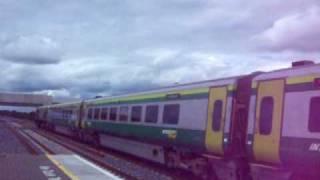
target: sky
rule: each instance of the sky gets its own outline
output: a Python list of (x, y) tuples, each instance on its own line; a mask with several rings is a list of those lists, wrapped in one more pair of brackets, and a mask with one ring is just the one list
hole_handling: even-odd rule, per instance
[(268, 71), (290, 66), (292, 61), (307, 59), (319, 62), (320, 36), (320, 0), (272, 0), (264, 1), (242, 0), (169, 0), (89, 0), (0, 0), (0, 62), (1, 70), (0, 91), (8, 91), (38, 93), (51, 95), (58, 99), (90, 98), (99, 95), (103, 96), (145, 90), (170, 85), (218, 78), (250, 73), (256, 71)]

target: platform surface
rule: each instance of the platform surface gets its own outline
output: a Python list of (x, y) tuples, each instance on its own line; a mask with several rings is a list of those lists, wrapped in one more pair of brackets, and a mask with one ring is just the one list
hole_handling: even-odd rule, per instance
[(55, 179), (64, 180), (71, 179), (52, 162), (48, 159), (46, 155), (36, 155), (38, 156), (24, 154), (22, 155), (14, 155), (0, 155), (0, 179), (7, 180), (46, 180), (50, 179), (51, 180)]
[[(54, 142), (53, 142), (29, 129), (11, 122), (0, 120), (0, 180), (67, 180), (71, 179), (82, 180), (116, 180), (122, 179), (111, 172), (96, 165), (67, 149)], [(35, 155), (30, 153), (22, 143), (20, 139), (18, 139), (16, 134), (19, 134), (27, 140), (30, 144), (34, 144), (34, 148), (38, 148), (37, 152), (41, 152)], [(41, 149), (39, 145), (36, 145), (36, 142), (31, 140), (34, 139), (52, 150), (56, 154), (49, 154)], [(12, 131), (9, 127), (15, 128), (16, 131)]]

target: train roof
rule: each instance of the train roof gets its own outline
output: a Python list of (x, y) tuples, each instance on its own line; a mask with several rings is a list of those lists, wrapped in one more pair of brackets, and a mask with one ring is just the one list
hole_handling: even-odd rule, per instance
[[(210, 80), (195, 82), (163, 87), (132, 93), (128, 93), (119, 95), (115, 95), (98, 98), (83, 100), (89, 103), (93, 103), (97, 101), (101, 101), (108, 100), (116, 98), (116, 99), (130, 97), (146, 95), (150, 94), (163, 93), (168, 93), (172, 92), (179, 91), (194, 89), (207, 89), (208, 87), (226, 85), (230, 85), (235, 84), (238, 79), (247, 75), (241, 75), (237, 76)], [(306, 65), (301, 65), (282, 69), (266, 72), (261, 73), (254, 77), (252, 81), (256, 81), (270, 79), (286, 77), (309, 75), (310, 74), (319, 74), (320, 70), (320, 64), (308, 64)], [(66, 107), (69, 106), (77, 106), (83, 101), (75, 101), (77, 102), (64, 103), (44, 106), (40, 107), (42, 108)]]
[(39, 107), (39, 109), (46, 108), (51, 108), (66, 107), (79, 106), (82, 101), (77, 101), (75, 102), (71, 102), (63, 103), (48, 105)]
[[(230, 77), (211, 80), (209, 80), (194, 82), (170, 86), (151, 89), (149, 90), (132, 93), (128, 93), (119, 95), (114, 95), (105, 97), (90, 99), (82, 100), (89, 103), (91, 102), (100, 101), (116, 98), (122, 98), (136, 96), (148, 94), (159, 93), (164, 93), (174, 91), (185, 90), (194, 89), (205, 88), (213, 86), (217, 86), (235, 84), (237, 79), (238, 79), (244, 76), (242, 75), (238, 76), (234, 76)], [(75, 101), (77, 102), (72, 102), (55, 104), (43, 106), (39, 107), (39, 109), (48, 108), (54, 108), (72, 106), (77, 106), (83, 101)]]
[(243, 77), (243, 75), (241, 76), (235, 76), (224, 78), (195, 82), (182, 84), (164, 87), (157, 88), (145, 91), (143, 91), (132, 93), (128, 93), (119, 95), (115, 95), (98, 98), (85, 100), (85, 101), (91, 103), (89, 102), (101, 101), (116, 98), (122, 98), (149, 94), (162, 93), (166, 93), (171, 92), (184, 90), (195, 89), (207, 88), (213, 86), (218, 86), (235, 84), (237, 80), (238, 79), (242, 77)]
[(303, 65), (303, 64), (298, 66), (294, 66), (287, 68), (271, 71), (258, 75), (252, 80), (254, 81), (265, 80), (269, 79), (282, 78), (289, 77), (302, 76), (314, 74), (320, 74), (320, 65), (319, 63), (317, 64), (307, 64)]

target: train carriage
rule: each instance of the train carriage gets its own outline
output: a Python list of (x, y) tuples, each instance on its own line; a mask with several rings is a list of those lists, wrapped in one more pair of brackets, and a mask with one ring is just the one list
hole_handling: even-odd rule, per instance
[(36, 111), (36, 115), (35, 122), (38, 127), (43, 127), (46, 123), (47, 118), (48, 114), (48, 108), (45, 106), (41, 106), (43, 107), (38, 107)]
[[(252, 93), (250, 103), (250, 111), (249, 124), (247, 134), (247, 148), (252, 161), (251, 168), (254, 179), (269, 179), (278, 178), (287, 179), (294, 176), (298, 179), (309, 179), (317, 173), (320, 163), (319, 149), (317, 147), (320, 142), (320, 72), (320, 65), (315, 65), (307, 63), (306, 65), (293, 66), (293, 68), (284, 69), (262, 74), (254, 78), (252, 84)], [(268, 174), (262, 178), (261, 174)], [(266, 165), (261, 168), (261, 164)]]
[(80, 117), (80, 112), (81, 102), (73, 102), (71, 103), (67, 103), (50, 105), (41, 107), (38, 109), (40, 116), (37, 121), (38, 126), (52, 130), (61, 133), (65, 135), (74, 136), (74, 134), (77, 130), (79, 125), (78, 125)]
[[(229, 155), (233, 146), (233, 142), (238, 143), (236, 138), (232, 137), (231, 129), (232, 119), (235, 120), (233, 109), (237, 95), (235, 90), (237, 86), (247, 89), (250, 93), (250, 78), (241, 76), (230, 78), (176, 86), (140, 93), (96, 99), (86, 101), (86, 117), (83, 123), (83, 130), (94, 131), (98, 134), (102, 145), (136, 155), (151, 160), (172, 165), (178, 167), (182, 166), (199, 172), (202, 171), (194, 168), (204, 166), (202, 154), (208, 154), (216, 160), (223, 159), (225, 154)], [(138, 143), (143, 141), (143, 145)], [(238, 154), (243, 151), (238, 150)], [(242, 82), (240, 86), (237, 83)]]

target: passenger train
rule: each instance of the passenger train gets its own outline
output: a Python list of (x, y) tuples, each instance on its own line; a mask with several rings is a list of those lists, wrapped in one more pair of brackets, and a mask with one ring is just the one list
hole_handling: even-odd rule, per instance
[(224, 180), (279, 180), (320, 179), (320, 64), (315, 64), (311, 61), (299, 61), (293, 63), (290, 68), (266, 72), (257, 72), (246, 75), (179, 85), (141, 92), (86, 100), (76, 102), (50, 105), (39, 107), (37, 113), (36, 123), (38, 127), (72, 136), (82, 141), (89, 142), (97, 146), (102, 146), (130, 154), (174, 168), (187, 169), (202, 178)]

